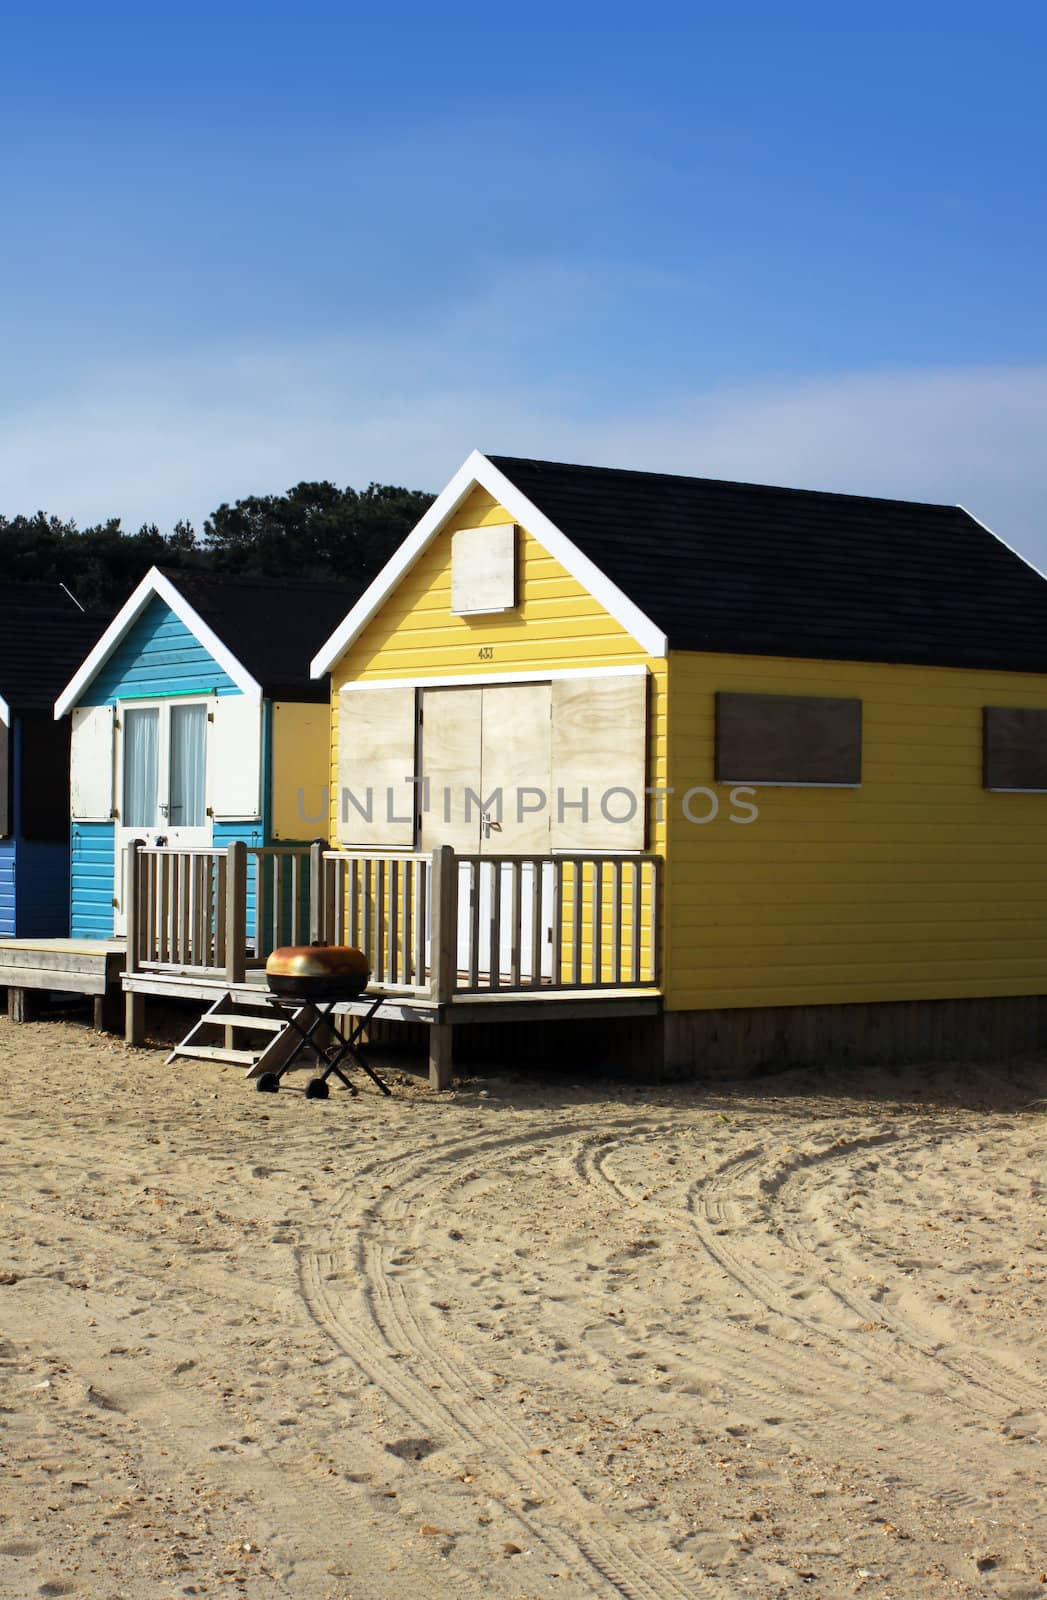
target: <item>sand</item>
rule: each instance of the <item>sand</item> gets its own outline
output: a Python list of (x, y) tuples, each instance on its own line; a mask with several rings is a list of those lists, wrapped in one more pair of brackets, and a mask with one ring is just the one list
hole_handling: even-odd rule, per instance
[(164, 1061), (71, 1023), (0, 1024), (3, 1081), (0, 1299), (0, 1596), (146, 1600), (184, 1595), (347, 1600), (434, 1596), (817, 1597), (1043, 1596), (1047, 1594), (1045, 1063), (885, 1074), (806, 1072), (748, 1084), (640, 1089), (584, 1076), (475, 1076), (444, 1097), (397, 1072), (389, 1102), (372, 1091), (307, 1102), (298, 1076), (277, 1096), (256, 1095), (233, 1068)]

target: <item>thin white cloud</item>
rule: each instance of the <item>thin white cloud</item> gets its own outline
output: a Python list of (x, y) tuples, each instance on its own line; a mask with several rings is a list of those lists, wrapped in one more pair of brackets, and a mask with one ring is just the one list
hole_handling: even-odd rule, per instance
[[(85, 523), (119, 514), (128, 528), (153, 519), (166, 529), (184, 515), (199, 524), (216, 504), (253, 492), (279, 491), (302, 479), (321, 478), (360, 485), (372, 479), (438, 490), (472, 447), (508, 453), (882, 495), (962, 502), (1038, 565), (1047, 565), (1047, 367), (975, 367), (925, 371), (893, 370), (802, 379), (783, 377), (748, 386), (674, 395), (656, 407), (625, 392), (566, 391), (513, 376), (513, 363), (500, 360), (495, 340), (473, 342), (460, 325), (452, 338), (337, 343), (146, 363), (89, 375), (82, 389), (8, 417), (0, 429), (0, 512), (44, 509)], [(476, 320), (484, 324), (494, 313), (486, 302)]]

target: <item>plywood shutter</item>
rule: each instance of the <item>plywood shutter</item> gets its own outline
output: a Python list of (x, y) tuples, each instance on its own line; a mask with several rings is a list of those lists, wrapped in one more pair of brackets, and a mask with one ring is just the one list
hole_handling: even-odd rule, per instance
[(716, 751), (716, 776), (718, 781), (751, 784), (856, 785), (861, 783), (862, 729), (862, 701), (849, 698), (722, 692), (717, 694)]
[(112, 706), (76, 707), (72, 713), (70, 782), (71, 786), (71, 815), (74, 820), (109, 822), (113, 817), (114, 710)]
[(410, 782), (415, 774), (416, 710), (413, 686), (368, 689), (343, 689), (339, 695), (337, 833), (340, 844), (368, 848), (412, 848), (414, 840), (415, 791)]
[(0, 713), (0, 838), (5, 837), (10, 831), (10, 765), (11, 731), (7, 722)]
[[(555, 679), (552, 684), (552, 745), (551, 848), (561, 850), (642, 850), (645, 845), (645, 799), (647, 731), (647, 677), (644, 672), (619, 676)], [(588, 820), (575, 805), (584, 794), (588, 802)]]
[(985, 707), (983, 712), (984, 728), (984, 785), (990, 789), (1038, 791), (1047, 791), (1047, 711), (1030, 708)]
[(219, 696), (213, 703), (213, 718), (208, 727), (207, 780), (210, 807), (216, 820), (255, 820), (261, 816), (261, 744), (262, 704), (241, 695)]
[(517, 602), (516, 555), (516, 525), (506, 524), (459, 530), (452, 535), (452, 613), (468, 615), (501, 612), (513, 609)]

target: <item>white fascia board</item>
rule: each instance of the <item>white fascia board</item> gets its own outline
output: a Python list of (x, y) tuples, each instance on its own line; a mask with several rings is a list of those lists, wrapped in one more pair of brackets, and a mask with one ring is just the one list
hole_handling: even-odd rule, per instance
[(477, 452), (476, 458), (483, 468), (477, 475), (479, 483), (581, 584), (651, 657), (664, 657), (667, 653), (666, 634), (616, 585), (488, 459)]
[(642, 664), (591, 668), (538, 670), (522, 670), (515, 672), (490, 673), (480, 664), (477, 671), (469, 674), (385, 679), (364, 679), (343, 684), (339, 693), (348, 694), (378, 689), (413, 687), (417, 689), (436, 688), (477, 687), (546, 683), (555, 680), (592, 679), (641, 676), (649, 670)]
[(0, 695), (0, 721), (3, 721), (8, 727), (11, 723), (11, 715), (9, 706), (4, 698)]
[(164, 574), (154, 567), (144, 577), (56, 701), (53, 715), (57, 720), (71, 711), (118, 644), (154, 597), (161, 599), (179, 619), (245, 695), (253, 699), (261, 700), (261, 687)]
[(443, 525), (465, 500), (478, 481), (473, 468), (476, 461), (484, 459), (474, 451), (366, 590), (338, 627), (319, 650), (311, 663), (311, 676), (315, 679), (328, 673), (375, 614), (402, 578), (416, 562)]
[(474, 450), (435, 502), (317, 654), (310, 667), (314, 679), (330, 671), (453, 514), (476, 486), (488, 491), (517, 524), (521, 525), (609, 612), (650, 656), (663, 657), (667, 652), (667, 636), (500, 471), (481, 453)]
[(1042, 578), (1047, 576), (1024, 555), (1009, 543), (966, 507), (961, 504), (957, 506), (979, 526), (1020, 560), (1040, 577)]

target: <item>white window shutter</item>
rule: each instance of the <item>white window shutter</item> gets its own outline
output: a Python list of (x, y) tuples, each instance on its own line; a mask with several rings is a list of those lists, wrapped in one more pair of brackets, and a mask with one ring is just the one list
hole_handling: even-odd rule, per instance
[(255, 820), (261, 816), (262, 707), (260, 702), (239, 694), (217, 697), (212, 703), (212, 720), (209, 724), (208, 752), (207, 757), (209, 803), (215, 820)]
[[(644, 850), (645, 842), (647, 715), (647, 673), (632, 674), (554, 679), (552, 685), (552, 758), (551, 845), (554, 850)], [(584, 799), (587, 815), (579, 808)]]
[(411, 781), (415, 775), (416, 719), (415, 689), (411, 686), (368, 689), (343, 689), (339, 695), (337, 836), (341, 845), (371, 848), (411, 848), (414, 843), (414, 816), (418, 801)]
[(114, 723), (115, 712), (112, 706), (76, 707), (72, 712), (70, 781), (71, 785), (71, 815), (74, 821), (110, 822), (113, 816)]
[(7, 836), (10, 831), (10, 773), (11, 731), (2, 714), (0, 714), (0, 838)]

